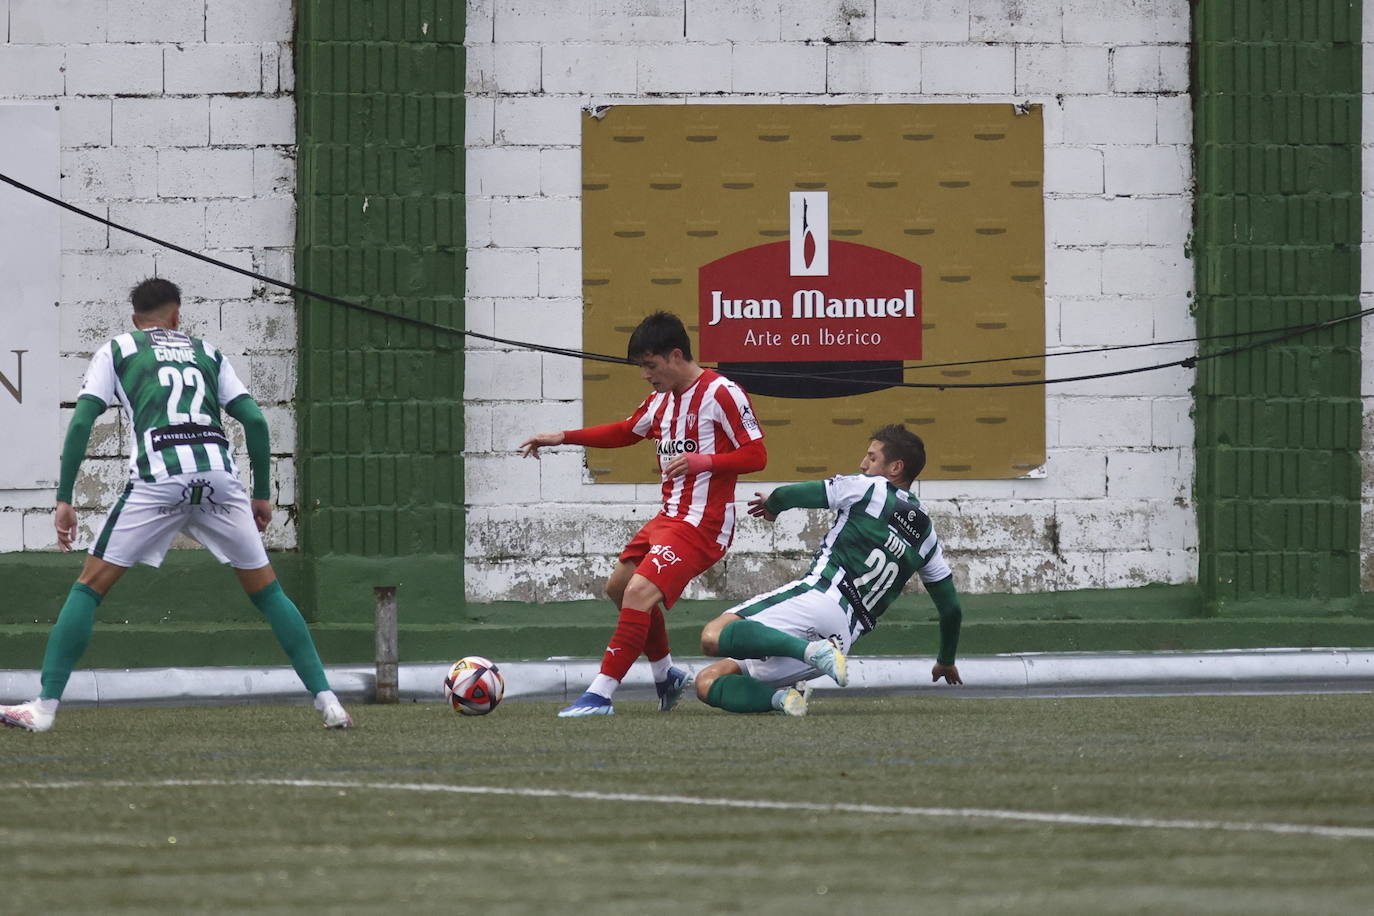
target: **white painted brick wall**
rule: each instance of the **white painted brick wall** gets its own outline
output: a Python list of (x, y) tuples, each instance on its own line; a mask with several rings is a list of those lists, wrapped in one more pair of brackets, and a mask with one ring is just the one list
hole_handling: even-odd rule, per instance
[[(106, 217), (249, 268), (290, 271), (294, 237), (295, 133), (291, 44), (294, 26), (293, 4), (280, 0), (3, 0), (0, 4), (0, 102), (45, 100), (60, 106), (61, 196)], [(294, 430), (295, 316), (291, 299), (254, 290), (254, 281), (205, 265), (74, 215), (62, 216), (60, 335), (62, 401), (74, 399), (91, 352), (110, 336), (126, 329), (128, 288), (154, 272), (183, 286), (185, 327), (224, 348), (269, 416), (275, 454), (274, 487), (280, 505), (294, 504)], [(116, 412), (107, 411), (94, 433), (76, 492), (84, 545), (124, 479), (125, 434)], [(0, 491), (0, 551), (55, 549), (51, 520), (52, 491)], [(294, 524), (280, 512), (267, 538), (271, 546), (295, 546)], [(241, 430), (231, 422), (230, 433), (246, 475)]]
[[(872, 0), (652, 0), (627, 5), (585, 0), (486, 0), (469, 4), (468, 63), (469, 328), (518, 339), (580, 341), (580, 110), (591, 104), (635, 102), (939, 103), (1027, 101), (1045, 106), (1046, 345), (1052, 352), (1191, 336), (1192, 265), (1184, 253), (1191, 220), (1191, 115), (1188, 95), (1189, 4), (1182, 0)], [(1044, 477), (1005, 481), (928, 481), (918, 486), (948, 541), (960, 588), (989, 592), (1111, 587), (1196, 580), (1190, 372), (1177, 369), (1046, 390), (1048, 462)], [(525, 564), (481, 546), (468, 558), (468, 598), (544, 600), (597, 596), (614, 554), (657, 506), (654, 485), (591, 485), (581, 448), (549, 449), (539, 463), (516, 458), (514, 445), (541, 428), (580, 425), (581, 364), (568, 358), (518, 353), (471, 340), (467, 373), (468, 493), (479, 506), (467, 519), (470, 543), (491, 545), (517, 521), (500, 503), (534, 504), (557, 531), (580, 530), (581, 544), (535, 530), (521, 549), (552, 558), (550, 570), (533, 576)], [(690, 594), (741, 597), (800, 568), (825, 523), (824, 513), (794, 513), (772, 528), (746, 523), (727, 561)], [(1190, 351), (1178, 346), (1103, 356), (1056, 357), (1049, 362), (1052, 377), (1182, 358)], [(748, 479), (740, 488), (741, 506), (752, 490), (770, 487)]]

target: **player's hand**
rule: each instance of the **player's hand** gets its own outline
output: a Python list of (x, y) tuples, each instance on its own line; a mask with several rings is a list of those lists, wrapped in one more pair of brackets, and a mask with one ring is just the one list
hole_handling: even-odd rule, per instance
[(72, 549), (77, 530), (77, 518), (73, 507), (70, 503), (58, 501), (56, 505), (56, 510), (54, 516), (54, 524), (57, 536), (59, 549), (64, 552)]
[(775, 521), (777, 516), (766, 509), (766, 497), (761, 493), (756, 491), (755, 498), (749, 501), (748, 506), (748, 514), (754, 517), (760, 518), (766, 521), (771, 522)]
[(259, 532), (264, 532), (267, 528), (271, 520), (273, 513), (273, 503), (269, 500), (261, 499), (252, 499), (252, 511), (254, 520)]
[(943, 665), (936, 663), (932, 669), (932, 682), (937, 682), (943, 677), (949, 685), (957, 685), (963, 683), (956, 665)]
[(536, 434), (521, 444), (522, 457), (530, 457), (539, 458), (539, 448), (544, 447), (550, 447), (564, 444), (564, 435), (563, 431)]
[(670, 479), (685, 475), (696, 475), (711, 468), (711, 456), (695, 453), (685, 453), (673, 459), (663, 470), (663, 478)]

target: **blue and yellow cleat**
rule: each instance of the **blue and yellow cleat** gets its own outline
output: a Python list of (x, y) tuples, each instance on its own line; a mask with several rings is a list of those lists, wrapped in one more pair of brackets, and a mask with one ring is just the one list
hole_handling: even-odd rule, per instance
[(691, 675), (686, 671), (675, 666), (669, 668), (665, 680), (654, 683), (659, 702), (659, 711), (668, 712), (675, 708), (679, 703), (685, 691), (693, 682)]
[(584, 692), (577, 700), (567, 707), (559, 711), (557, 715), (561, 718), (596, 716), (608, 716), (614, 714), (612, 702), (609, 698), (590, 692)]

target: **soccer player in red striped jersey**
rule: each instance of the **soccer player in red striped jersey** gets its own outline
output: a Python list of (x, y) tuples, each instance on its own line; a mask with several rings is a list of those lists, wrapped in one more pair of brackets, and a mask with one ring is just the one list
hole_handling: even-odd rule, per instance
[(671, 608), (689, 582), (721, 559), (732, 540), (735, 523), (734, 493), (737, 476), (764, 469), (767, 458), (762, 432), (745, 392), (733, 382), (694, 361), (689, 336), (679, 317), (660, 311), (645, 318), (630, 336), (628, 356), (654, 390), (627, 420), (601, 426), (535, 435), (522, 444), (523, 455), (538, 457), (539, 448), (564, 444), (606, 448), (626, 447), (647, 438), (655, 440), (662, 479), (663, 508), (627, 545), (606, 585), (606, 594), (620, 610), (619, 621), (602, 660), (600, 672), (580, 698), (559, 713), (560, 718), (613, 714), (612, 697), (642, 651), (651, 663), (661, 711), (671, 711), (691, 682), (685, 671), (673, 665), (662, 609)]

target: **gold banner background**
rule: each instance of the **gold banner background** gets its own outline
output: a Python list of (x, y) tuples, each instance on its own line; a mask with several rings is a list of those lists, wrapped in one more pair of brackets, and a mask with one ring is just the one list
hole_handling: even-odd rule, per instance
[[(916, 368), (920, 365), (1044, 352), (1043, 114), (1037, 105), (1020, 114), (1008, 104), (942, 105), (661, 105), (612, 107), (601, 117), (585, 116), (583, 134), (584, 349), (623, 357), (629, 335), (642, 317), (661, 308), (681, 315), (697, 343), (698, 267), (731, 252), (789, 238), (789, 191), (828, 190), (831, 238), (877, 247), (917, 262), (923, 267), (923, 359), (903, 372), (906, 382), (963, 383), (1043, 379), (1044, 359), (944, 368)], [(1039, 385), (1004, 389), (892, 389), (848, 397), (810, 400), (751, 396), (767, 437), (769, 466), (761, 478), (791, 480), (854, 472), (872, 427), (902, 421), (926, 441), (929, 460), (923, 479), (992, 479), (1024, 476), (1045, 462), (1045, 392)], [(584, 423), (590, 425), (622, 420), (649, 392), (635, 368), (587, 362), (583, 375)], [(659, 478), (651, 449), (589, 450), (589, 467), (597, 482), (653, 482)]]

